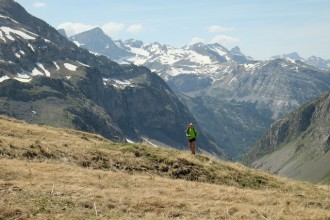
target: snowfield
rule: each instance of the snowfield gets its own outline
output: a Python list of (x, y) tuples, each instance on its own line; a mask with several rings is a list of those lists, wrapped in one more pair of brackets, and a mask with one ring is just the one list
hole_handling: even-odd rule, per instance
[(2, 82), (6, 80), (10, 79), (10, 76), (9, 78), (6, 74), (5, 76), (0, 77), (0, 82)]
[[(3, 32), (0, 36), (0, 40), (1, 39), (5, 42), (6, 42), (6, 38), (5, 40), (4, 36), (8, 39), (12, 41), (15, 41), (15, 38), (11, 35), (14, 34), (26, 40), (35, 40), (36, 38), (36, 37), (29, 35), (24, 32), (19, 30), (15, 30), (9, 27), (2, 26), (1, 28), (0, 26), (0, 31)], [(34, 35), (33, 33), (29, 32), (30, 33)], [(23, 30), (27, 32), (29, 31)], [(2, 34), (4, 33), (5, 35)]]
[(64, 67), (69, 70), (72, 71), (76, 71), (77, 67), (77, 66), (74, 65), (69, 63), (64, 63)]

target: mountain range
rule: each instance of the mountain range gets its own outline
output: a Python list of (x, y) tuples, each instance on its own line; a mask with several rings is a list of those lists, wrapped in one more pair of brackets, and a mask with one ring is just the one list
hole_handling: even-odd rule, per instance
[(330, 60), (326, 60), (320, 57), (314, 56), (312, 56), (306, 59), (302, 58), (297, 52), (287, 54), (279, 55), (271, 57), (271, 59), (278, 59), (278, 58), (290, 60), (294, 61), (297, 60), (301, 61), (308, 64), (316, 67), (322, 70), (325, 70), (330, 71)]
[[(264, 61), (256, 60), (246, 55), (237, 47), (229, 50), (219, 44), (207, 44), (199, 43), (178, 48), (156, 42), (144, 45), (142, 41), (132, 39), (124, 41), (118, 40), (114, 41), (103, 33), (100, 29), (96, 28), (70, 37), (76, 44), (98, 54), (105, 54), (100, 51), (93, 50), (95, 44), (100, 45), (99, 39), (106, 39), (115, 43), (117, 48), (113, 53), (119, 48), (127, 51), (127, 56), (120, 57), (117, 61), (123, 63), (132, 63), (145, 66), (163, 78), (187, 107), (199, 123), (204, 132), (210, 134), (215, 141), (225, 149), (232, 158), (236, 158), (255, 143), (270, 126), (273, 122), (283, 117), (305, 103), (317, 97), (324, 92), (329, 91), (330, 85), (330, 72), (296, 59), (276, 58)], [(95, 35), (87, 41), (81, 42), (76, 40), (88, 38), (92, 31)], [(111, 49), (108, 42), (102, 46), (111, 54)], [(132, 53), (131, 57), (128, 53)]]
[[(31, 15), (21, 6), (13, 0), (0, 0), (0, 113), (32, 123), (45, 124), (60, 127), (73, 128), (99, 134), (114, 141), (127, 142), (138, 142), (145, 141), (154, 144), (173, 147), (179, 149), (187, 149), (186, 143), (185, 130), (189, 122), (194, 122), (199, 130), (198, 124), (190, 112), (179, 100), (162, 78), (145, 67), (132, 64), (125, 64), (121, 65), (104, 56), (98, 56), (74, 44), (47, 23)], [(206, 133), (200, 133), (200, 150), (225, 158), (223, 151)]]

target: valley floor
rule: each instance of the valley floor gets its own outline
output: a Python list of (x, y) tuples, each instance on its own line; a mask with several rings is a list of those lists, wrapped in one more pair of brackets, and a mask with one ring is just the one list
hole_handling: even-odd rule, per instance
[(330, 219), (330, 192), (326, 189), (322, 189), (302, 184), (298, 191), (287, 191), (285, 187), (277, 189), (256, 190), (227, 186), (181, 180), (175, 180), (152, 175), (137, 175), (120, 172), (96, 170), (78, 167), (74, 165), (42, 162), (34, 162), (6, 159), (0, 159), (1, 176), (0, 181), (0, 219), (291, 219)]

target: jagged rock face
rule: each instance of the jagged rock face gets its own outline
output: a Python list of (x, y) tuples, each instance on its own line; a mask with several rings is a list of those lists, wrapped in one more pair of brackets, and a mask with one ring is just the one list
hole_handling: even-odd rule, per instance
[(260, 62), (259, 63), (246, 65), (243, 69), (237, 70), (236, 73), (229, 75), (230, 82), (228, 84), (225, 80), (214, 85), (212, 85), (211, 90), (219, 90), (219, 88), (227, 93), (223, 98), (232, 99), (241, 102), (257, 103), (257, 107), (260, 109), (267, 109), (273, 112), (272, 118), (275, 120), (282, 117), (304, 103), (315, 98), (324, 92), (329, 90), (330, 86), (330, 73), (311, 68), (305, 64), (300, 62), (296, 63), (280, 59), (270, 61)]
[[(151, 139), (157, 143), (181, 149), (186, 149), (186, 143), (184, 130), (189, 122), (195, 120), (186, 107), (182, 105), (174, 93), (160, 77), (146, 68), (133, 65), (120, 65), (103, 56), (96, 56), (77, 46), (68, 40), (57, 31), (44, 22), (30, 15), (20, 6), (16, 2), (8, 0), (0, 0), (0, 109), (0, 113), (30, 122), (77, 129), (85, 131), (98, 133), (114, 141), (125, 141), (129, 139), (140, 142), (144, 138)], [(201, 133), (199, 142), (202, 149), (221, 157), (225, 157), (222, 150), (208, 138), (205, 134)], [(27, 18), (23, 23), (21, 16), (23, 15)]]
[(317, 99), (303, 106), (296, 111), (288, 115), (283, 119), (273, 124), (271, 128), (253, 148), (248, 153), (245, 159), (247, 163), (253, 166), (288, 177), (315, 182), (325, 181), (329, 178), (328, 174), (330, 171), (328, 164), (330, 157), (329, 147), (330, 139), (330, 93), (326, 93)]
[(52, 27), (48, 24), (41, 20), (31, 15), (19, 4), (12, 0), (0, 0), (0, 15), (5, 16), (1, 18), (8, 17), (1, 20), (1, 25), (4, 26), (7, 24), (13, 25), (13, 19), (16, 26), (23, 26), (26, 30), (38, 35), (54, 43), (67, 46), (71, 44), (66, 39), (66, 38), (59, 33)]
[(65, 30), (63, 29), (58, 29), (57, 31), (63, 36), (66, 38), (68, 38), (68, 37)]

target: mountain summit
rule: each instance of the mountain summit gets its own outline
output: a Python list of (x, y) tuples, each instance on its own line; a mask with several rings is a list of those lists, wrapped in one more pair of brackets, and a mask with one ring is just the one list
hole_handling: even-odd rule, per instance
[(319, 57), (313, 56), (310, 57), (306, 59), (302, 58), (297, 52), (287, 54), (279, 55), (271, 57), (271, 59), (279, 59), (277, 58), (285, 59), (293, 61), (298, 60), (305, 63), (318, 68), (322, 70), (330, 71), (330, 60), (326, 60)]
[(96, 28), (70, 37), (69, 39), (81, 47), (87, 49), (92, 52), (98, 54), (104, 55), (108, 57), (113, 60), (116, 60), (121, 59), (124, 57), (132, 56), (133, 54), (117, 46), (115, 42), (109, 36), (105, 34), (101, 28), (97, 27)]
[(289, 59), (294, 61), (295, 60), (303, 60), (302, 56), (301, 58), (300, 56), (297, 52), (293, 52), (293, 53), (286, 54), (274, 56), (270, 58), (273, 59)]

